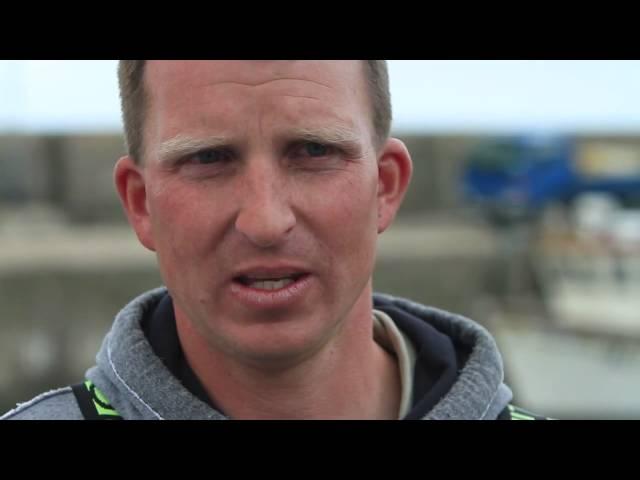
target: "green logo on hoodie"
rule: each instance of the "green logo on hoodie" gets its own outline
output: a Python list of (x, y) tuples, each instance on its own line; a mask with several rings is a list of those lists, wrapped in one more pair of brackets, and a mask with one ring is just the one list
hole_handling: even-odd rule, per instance
[(107, 416), (118, 417), (120, 416), (116, 410), (110, 405), (109, 401), (103, 393), (90, 381), (86, 380), (84, 383), (91, 396), (91, 399), (94, 406), (98, 415)]

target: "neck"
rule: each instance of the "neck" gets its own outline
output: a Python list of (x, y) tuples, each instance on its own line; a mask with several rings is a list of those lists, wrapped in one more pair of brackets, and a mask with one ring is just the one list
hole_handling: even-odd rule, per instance
[(400, 401), (400, 378), (396, 360), (373, 340), (373, 322), (370, 289), (366, 289), (336, 334), (309, 358), (291, 364), (268, 369), (244, 362), (221, 352), (209, 344), (194, 329), (187, 319), (176, 311), (178, 332), (187, 360), (209, 395), (231, 419), (397, 419)]

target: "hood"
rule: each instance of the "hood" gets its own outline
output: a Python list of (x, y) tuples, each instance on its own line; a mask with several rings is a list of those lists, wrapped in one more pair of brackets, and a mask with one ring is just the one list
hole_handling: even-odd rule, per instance
[[(105, 395), (113, 406), (125, 419), (182, 419), (222, 420), (227, 418), (188, 391), (155, 354), (141, 327), (142, 318), (167, 294), (166, 288), (162, 287), (143, 294), (133, 300), (119, 312), (96, 357), (96, 366), (88, 370), (86, 375)], [(493, 419), (503, 410), (511, 399), (511, 391), (503, 383), (503, 373), (502, 360), (492, 337), (482, 326), (466, 318), (390, 295), (374, 294), (374, 302), (391, 305), (429, 324), (440, 332), (450, 337), (456, 347), (469, 352), (453, 386), (424, 418), (429, 419)]]
[(494, 419), (507, 407), (513, 396), (511, 391), (504, 381), (503, 361), (494, 339), (485, 328), (468, 318), (442, 310), (417, 303), (403, 298), (377, 293), (374, 297), (374, 306), (391, 306), (414, 318), (427, 324), (450, 339), (463, 361), (459, 368), (458, 376), (449, 390), (433, 408), (422, 419), (453, 419), (472, 420)]

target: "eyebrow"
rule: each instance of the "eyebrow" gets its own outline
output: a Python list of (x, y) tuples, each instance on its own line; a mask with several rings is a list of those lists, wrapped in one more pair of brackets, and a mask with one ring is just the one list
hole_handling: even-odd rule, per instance
[(213, 136), (202, 138), (196, 138), (183, 135), (180, 134), (162, 142), (158, 148), (158, 159), (161, 164), (169, 163), (175, 159), (199, 152), (204, 149), (209, 149), (216, 148), (221, 146), (228, 145), (228, 141), (225, 137)]
[(340, 126), (333, 126), (329, 127), (307, 128), (295, 128), (286, 133), (288, 137), (292, 137), (298, 140), (323, 143), (356, 145), (360, 143), (360, 136), (356, 132), (349, 128)]

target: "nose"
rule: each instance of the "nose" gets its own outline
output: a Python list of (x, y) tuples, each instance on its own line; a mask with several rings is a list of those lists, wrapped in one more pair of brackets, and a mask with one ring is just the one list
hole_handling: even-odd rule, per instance
[(247, 166), (243, 175), (242, 182), (240, 209), (235, 220), (235, 229), (254, 245), (261, 248), (273, 247), (282, 243), (296, 224), (296, 218), (291, 203), (291, 194), (286, 177), (286, 173), (280, 171), (278, 165), (263, 165), (255, 165)]

